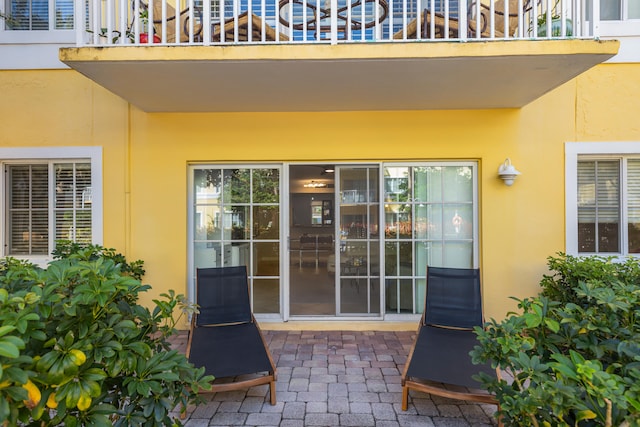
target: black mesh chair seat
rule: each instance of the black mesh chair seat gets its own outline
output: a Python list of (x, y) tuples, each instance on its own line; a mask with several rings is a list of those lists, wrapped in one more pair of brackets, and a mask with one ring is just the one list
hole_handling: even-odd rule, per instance
[(196, 300), (199, 311), (192, 319), (186, 353), (189, 361), (197, 367), (205, 367), (206, 375), (212, 375), (216, 378), (230, 378), (230, 382), (214, 383), (210, 392), (218, 392), (242, 389), (263, 384), (269, 384), (271, 405), (275, 405), (276, 401), (275, 383), (276, 379), (276, 368), (260, 329), (251, 311), (246, 266), (233, 267), (197, 269)]
[(216, 379), (272, 371), (272, 366), (269, 356), (264, 346), (260, 332), (255, 323), (246, 323), (234, 325), (209, 327), (198, 327), (193, 330), (193, 339), (191, 348), (190, 361), (197, 366), (204, 366), (208, 375), (214, 375)]
[[(416, 339), (409, 354), (401, 380), (403, 388), (402, 409), (408, 410), (408, 389), (451, 398), (485, 403), (498, 404), (494, 396), (478, 390), (482, 385), (472, 377), (481, 371), (494, 376), (498, 373), (489, 364), (479, 365), (473, 364), (469, 353), (478, 342), (473, 328), (484, 324), (482, 309), (480, 278), (479, 269), (462, 269), (427, 267), (425, 310), (420, 323)], [(458, 391), (449, 385), (458, 386)]]
[[(494, 376), (496, 371), (489, 365), (473, 365), (469, 353), (478, 343), (474, 332), (467, 330), (451, 330), (430, 326), (422, 326), (416, 341), (412, 359), (414, 363), (409, 364), (406, 374), (407, 378), (426, 379), (435, 382), (444, 383), (474, 389), (480, 388), (480, 383), (473, 379), (473, 375), (481, 371)], [(439, 351), (431, 350), (437, 344)]]

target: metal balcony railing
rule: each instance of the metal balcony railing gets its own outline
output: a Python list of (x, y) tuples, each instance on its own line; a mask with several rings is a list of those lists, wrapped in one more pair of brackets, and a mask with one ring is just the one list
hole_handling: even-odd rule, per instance
[(432, 41), (465, 41), (476, 40), (598, 38), (600, 0), (222, 0), (75, 0), (77, 46), (178, 45), (200, 45), (284, 43), (331, 43)]

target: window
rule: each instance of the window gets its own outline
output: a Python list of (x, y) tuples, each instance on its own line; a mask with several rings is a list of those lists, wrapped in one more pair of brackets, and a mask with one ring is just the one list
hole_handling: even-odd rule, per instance
[(600, 3), (600, 18), (606, 21), (617, 20), (640, 19), (640, 0), (602, 0)]
[[(102, 237), (101, 202), (101, 156), (98, 148), (77, 147), (72, 149), (0, 149), (0, 162), (3, 168), (2, 183), (2, 193), (3, 255), (30, 259), (38, 262), (47, 259), (55, 247), (56, 240), (70, 240), (81, 243), (101, 244)], [(35, 158), (27, 160), (29, 154), (59, 154), (58, 158)], [(66, 158), (62, 155), (74, 152), (75, 157)]]
[(72, 0), (6, 0), (5, 7), (5, 14), (9, 16), (5, 21), (5, 30), (28, 30), (35, 31), (58, 30), (72, 30), (74, 21), (73, 10), (74, 6)]
[(52, 162), (25, 164), (21, 163), (5, 165), (6, 186), (6, 210), (7, 236), (6, 241), (7, 255), (12, 256), (48, 255), (53, 248), (52, 241), (63, 239), (83, 243), (91, 243), (91, 174), (90, 163), (80, 162), (56, 163)]
[(640, 143), (577, 143), (567, 145), (566, 165), (567, 199), (567, 253), (574, 254), (631, 255), (640, 253)]
[(629, 254), (640, 253), (640, 158), (624, 157), (616, 159), (600, 159), (578, 158), (578, 253), (616, 253)]
[(626, 37), (635, 37), (640, 36), (640, 0), (602, 0), (600, 3), (600, 21), (599, 32), (601, 36), (616, 37), (622, 37), (624, 43), (631, 43), (630, 47), (621, 46), (621, 51), (629, 50), (631, 61), (637, 61), (637, 47), (637, 42), (623, 39)]

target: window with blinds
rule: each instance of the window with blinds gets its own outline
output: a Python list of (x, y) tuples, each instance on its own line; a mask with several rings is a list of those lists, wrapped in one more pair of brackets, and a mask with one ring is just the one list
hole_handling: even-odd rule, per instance
[[(52, 0), (51, 5), (49, 0), (7, 0), (6, 9), (11, 17), (10, 25), (6, 25), (8, 30), (30, 30), (35, 31), (58, 30), (66, 30), (73, 29), (73, 25), (74, 21), (73, 17), (74, 7), (73, 0)], [(54, 14), (54, 20), (50, 19), (50, 14)]]
[(640, 159), (631, 159), (627, 161), (626, 176), (627, 213), (628, 252), (634, 254), (640, 253)]
[(6, 186), (6, 219), (7, 229), (5, 247), (9, 256), (49, 255), (53, 249), (55, 241), (61, 239), (70, 240), (81, 243), (91, 243), (92, 227), (91, 205), (92, 201), (90, 164), (83, 162), (73, 162), (51, 163), (9, 164), (5, 166)]
[[(578, 164), (577, 190), (578, 224), (578, 251), (582, 253), (620, 253), (625, 254), (640, 253), (640, 159), (615, 158), (617, 159), (608, 159), (580, 160)], [(620, 225), (625, 223), (626, 227)]]

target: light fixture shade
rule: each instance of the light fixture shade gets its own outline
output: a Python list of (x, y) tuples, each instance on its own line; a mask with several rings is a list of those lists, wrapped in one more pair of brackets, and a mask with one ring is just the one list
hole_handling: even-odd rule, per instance
[(521, 174), (512, 164), (510, 158), (506, 158), (503, 164), (500, 165), (498, 169), (498, 175), (504, 182), (507, 186), (511, 186), (514, 182), (517, 176)]
[(306, 188), (322, 188), (327, 187), (327, 184), (323, 182), (319, 182), (315, 181), (312, 180), (312, 181), (303, 185)]

